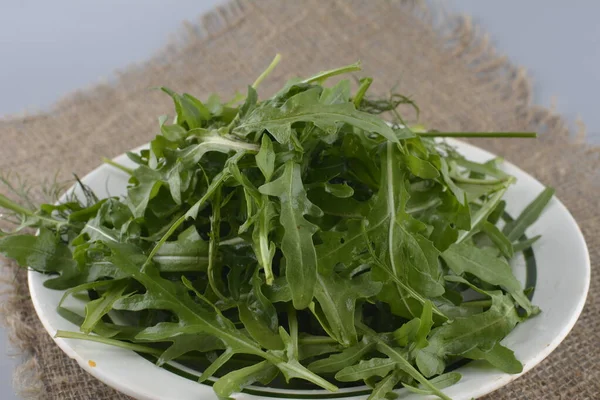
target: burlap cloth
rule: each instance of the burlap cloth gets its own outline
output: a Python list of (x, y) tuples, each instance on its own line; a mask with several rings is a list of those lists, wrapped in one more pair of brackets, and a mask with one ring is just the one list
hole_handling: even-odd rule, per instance
[[(600, 399), (600, 284), (598, 267), (600, 262), (600, 154), (579, 138), (571, 136), (564, 120), (552, 111), (532, 104), (530, 83), (523, 71), (496, 54), (485, 36), (465, 17), (447, 16), (420, 3), (393, 3), (385, 1), (283, 1), (233, 2), (205, 16), (197, 23), (189, 23), (180, 38), (149, 61), (120, 73), (116, 82), (92, 87), (70, 95), (54, 106), (50, 112), (31, 116), (8, 118), (0, 122), (0, 171), (18, 171), (24, 178), (35, 181), (51, 178), (58, 169), (60, 178), (68, 178), (71, 172), (83, 175), (98, 165), (101, 156), (113, 156), (150, 140), (157, 131), (157, 116), (171, 111), (170, 100), (163, 95), (148, 88), (164, 85), (205, 98), (211, 92), (229, 94), (244, 89), (265, 67), (276, 52), (282, 53), (285, 59), (259, 90), (263, 96), (271, 93), (288, 78), (361, 60), (365, 68), (364, 74), (375, 77), (374, 89), (383, 94), (394, 84), (400, 92), (412, 97), (422, 109), (420, 121), (439, 130), (534, 130), (541, 133), (539, 140), (484, 140), (476, 144), (504, 156), (543, 182), (556, 188), (558, 196), (575, 216), (587, 239), (592, 261), (592, 282), (586, 306), (576, 326), (560, 347), (535, 369), (487, 398), (497, 399)], [(27, 358), (16, 375), (16, 388), (26, 397), (49, 399), (123, 399), (127, 398), (87, 374), (61, 352), (42, 327), (28, 298), (25, 272), (13, 268), (3, 300), (4, 318), (15, 345)]]

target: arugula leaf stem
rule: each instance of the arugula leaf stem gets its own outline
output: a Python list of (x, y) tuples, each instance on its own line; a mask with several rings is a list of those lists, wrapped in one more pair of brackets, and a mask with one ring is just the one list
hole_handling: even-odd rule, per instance
[(537, 138), (537, 132), (445, 132), (431, 131), (429, 132), (415, 132), (418, 136), (425, 137), (445, 137), (478, 138)]
[(120, 340), (112, 339), (99, 336), (70, 331), (58, 330), (55, 335), (56, 338), (74, 339), (91, 341), (105, 344), (129, 350), (160, 356), (163, 352), (163, 350), (154, 348), (147, 346), (127, 342)]
[(300, 345), (321, 344), (338, 344), (337, 340), (328, 336), (311, 336), (307, 337), (299, 337), (298, 342)]
[(49, 217), (38, 215), (34, 212), (22, 206), (11, 200), (5, 196), (0, 194), (0, 207), (7, 209), (25, 217), (35, 218), (39, 220), (44, 221), (56, 226), (57, 229), (65, 225), (69, 225), (67, 221), (63, 221), (54, 219)]
[(508, 181), (512, 178), (506, 177), (507, 178), (493, 179), (479, 179), (469, 178), (461, 176), (458, 176), (452, 175), (452, 178), (455, 182), (472, 184), (483, 185), (495, 185), (500, 184)]
[(26, 216), (31, 216), (31, 217), (35, 216), (34, 212), (20, 205), (1, 194), (0, 195), (0, 207), (13, 211), (18, 214), (20, 214)]
[(254, 82), (252, 86), (255, 90), (259, 85), (274, 69), (279, 63), (281, 60), (281, 54), (277, 53), (274, 58), (270, 64), (265, 71), (262, 72)]
[(372, 78), (363, 78), (365, 79), (361, 79), (361, 83), (359, 88), (358, 89), (353, 101), (355, 107), (358, 108), (364, 96), (371, 84), (372, 84), (373, 80)]
[(291, 352), (294, 358), (299, 358), (298, 352), (299, 354), (298, 345), (299, 347), (298, 332), (298, 322), (295, 308), (291, 305), (289, 305), (288, 310), (288, 321), (290, 333), (291, 345)]
[(207, 273), (210, 287), (215, 294), (222, 300), (226, 302), (228, 300), (218, 287), (216, 283), (214, 274), (215, 264), (217, 260), (218, 246), (220, 233), (221, 213), (221, 190), (220, 187), (215, 190), (212, 203), (212, 214), (210, 221), (211, 230), (209, 240), (209, 255)]
[(133, 175), (133, 169), (131, 169), (120, 164), (106, 157), (103, 157), (102, 160), (104, 163), (109, 165), (126, 173), (129, 175)]
[(219, 241), (218, 245), (220, 246), (233, 245), (241, 244), (246, 242), (243, 238), (239, 237), (233, 237), (233, 238), (225, 240)]
[(472, 301), (468, 301), (464, 302), (461, 304), (462, 306), (473, 307), (478, 307), (487, 308), (491, 307), (492, 303), (492, 300), (474, 300)]
[(321, 72), (309, 78), (303, 80), (302, 83), (310, 83), (317, 82), (321, 83), (327, 79), (327, 78), (346, 73), (351, 72), (358, 71), (362, 69), (360, 60), (355, 63), (343, 67)]

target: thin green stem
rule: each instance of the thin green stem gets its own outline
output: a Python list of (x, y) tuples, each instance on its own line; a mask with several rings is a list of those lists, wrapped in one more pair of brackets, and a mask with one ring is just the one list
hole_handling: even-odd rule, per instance
[(103, 163), (107, 164), (120, 170), (130, 175), (132, 175), (133, 174), (133, 170), (118, 163), (108, 158), (104, 157), (102, 159)]
[(219, 246), (234, 245), (241, 244), (246, 242), (243, 238), (239, 237), (233, 237), (233, 238), (221, 241), (220, 240), (218, 244)]
[(11, 200), (3, 195), (0, 194), (0, 207), (13, 211), (18, 214), (26, 216), (34, 216), (34, 212), (22, 206)]
[(356, 63), (346, 66), (327, 71), (321, 72), (312, 77), (306, 79), (301, 82), (304, 83), (310, 83), (317, 82), (321, 83), (328, 78), (338, 75), (350, 72), (362, 70), (360, 61), (356, 62)]
[(252, 86), (255, 90), (259, 85), (273, 70), (278, 64), (279, 63), (281, 59), (281, 55), (280, 54), (276, 54), (276, 55), (270, 64), (265, 71), (261, 73), (252, 85)]
[[(255, 90), (259, 85), (273, 70), (277, 66), (281, 59), (281, 54), (276, 54), (276, 55), (266, 70), (262, 72), (252, 85)], [(238, 112), (228, 125), (226, 131), (231, 134), (233, 130), (236, 125), (240, 120), (240, 114), (238, 108)]]
[(222, 293), (217, 284), (214, 271), (217, 258), (220, 234), (221, 212), (221, 189), (219, 186), (215, 191), (211, 204), (212, 208), (212, 215), (210, 219), (210, 226), (211, 230), (209, 240), (209, 245), (207, 274), (210, 287), (215, 294), (222, 300), (226, 302), (228, 301), (227, 297)]
[(38, 220), (47, 222), (54, 225), (58, 228), (67, 224), (69, 224), (65, 221), (56, 220), (52, 218), (38, 215), (35, 214), (35, 212), (24, 207), (11, 200), (3, 195), (0, 194), (0, 208), (4, 208), (12, 211), (22, 216), (26, 217), (37, 218)]
[(372, 84), (373, 80), (372, 78), (363, 78), (365, 79), (361, 79), (361, 83), (359, 89), (358, 89), (353, 101), (355, 108), (356, 106), (357, 110), (364, 96), (371, 84)]
[(298, 338), (298, 323), (296, 314), (296, 310), (291, 303), (288, 307), (288, 323), (290, 332), (290, 336), (293, 355), (293, 358), (298, 359), (299, 357), (299, 352), (298, 347), (299, 343)]
[(471, 307), (478, 307), (487, 308), (491, 307), (492, 303), (492, 300), (474, 300), (472, 301), (464, 302), (460, 305), (462, 306)]
[(312, 345), (321, 344), (338, 344), (338, 341), (328, 336), (311, 336), (307, 337), (299, 337), (298, 342), (299, 344), (304, 345), (309, 345), (314, 344)]
[(58, 330), (55, 336), (57, 338), (61, 338), (85, 340), (95, 342), (101, 343), (134, 351), (139, 352), (160, 356), (163, 352), (163, 350), (157, 349), (147, 346), (126, 342), (119, 340), (107, 338), (99, 336), (85, 334), (81, 333)]
[(445, 132), (431, 131), (429, 132), (414, 132), (418, 135), (422, 137), (451, 137), (474, 138), (537, 138), (537, 132)]
[(187, 215), (185, 213), (173, 223), (167, 231), (157, 243), (150, 253), (147, 260), (142, 266), (141, 270), (144, 271), (147, 266), (151, 261), (162, 246), (181, 224), (187, 219)]
[(477, 179), (465, 177), (461, 176), (457, 174), (454, 174), (450, 177), (456, 182), (468, 184), (485, 185), (497, 185), (508, 181), (511, 178), (507, 177), (498, 179)]

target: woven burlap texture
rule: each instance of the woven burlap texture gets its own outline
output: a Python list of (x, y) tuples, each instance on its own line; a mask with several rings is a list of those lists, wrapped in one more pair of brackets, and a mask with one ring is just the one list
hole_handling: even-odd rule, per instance
[[(30, 116), (8, 118), (0, 122), (0, 171), (18, 171), (26, 180), (39, 181), (59, 171), (58, 179), (69, 178), (72, 171), (82, 176), (98, 165), (101, 156), (114, 156), (150, 140), (157, 132), (157, 116), (172, 111), (169, 98), (149, 88), (163, 85), (204, 98), (211, 92), (231, 94), (238, 90), (243, 92), (278, 51), (285, 59), (259, 89), (262, 96), (270, 94), (288, 78), (362, 60), (365, 75), (375, 77), (374, 90), (384, 95), (391, 86), (415, 100), (421, 108), (420, 121), (430, 127), (450, 131), (534, 130), (540, 132), (539, 140), (482, 140), (475, 144), (504, 156), (544, 183), (556, 187), (558, 196), (575, 216), (587, 239), (592, 261), (592, 282), (586, 306), (574, 329), (556, 351), (532, 371), (486, 398), (493, 399), (600, 399), (600, 287), (598, 265), (600, 258), (600, 230), (599, 205), (600, 159), (598, 151), (571, 136), (563, 119), (552, 111), (532, 104), (530, 84), (523, 71), (495, 53), (486, 36), (470, 23), (467, 17), (446, 15), (421, 3), (377, 1), (266, 1), (235, 1), (205, 16), (197, 23), (188, 23), (179, 38), (149, 61), (120, 73), (116, 82), (97, 86), (72, 94), (54, 106), (50, 112)], [(24, 397), (43, 399), (123, 399), (127, 398), (88, 375), (62, 353), (42, 327), (28, 298), (25, 273), (13, 268), (3, 300), (4, 318), (15, 344), (28, 358), (17, 374), (16, 384)]]

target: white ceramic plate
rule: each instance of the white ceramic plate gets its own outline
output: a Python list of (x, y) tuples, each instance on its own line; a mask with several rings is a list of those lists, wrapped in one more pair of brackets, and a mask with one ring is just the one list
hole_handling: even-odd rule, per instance
[[(554, 197), (540, 218), (527, 232), (528, 236), (543, 235), (527, 256), (513, 261), (514, 273), (524, 285), (536, 284), (532, 301), (542, 309), (542, 313), (518, 326), (503, 341), (504, 345), (514, 350), (517, 357), (523, 364), (525, 373), (539, 363), (553, 351), (571, 330), (583, 307), (590, 282), (590, 260), (583, 236), (575, 221), (562, 203)], [(67, 339), (54, 339), (62, 350), (95, 377), (118, 390), (138, 399), (165, 400), (195, 400), (216, 398), (210, 386), (197, 383), (194, 378), (201, 374), (176, 365), (169, 369), (179, 368), (178, 374), (159, 367), (134, 352), (93, 342)], [(454, 399), (469, 399), (487, 394), (519, 377), (503, 373), (479, 362), (471, 362), (457, 369), (464, 376), (459, 383), (443, 391)], [(57, 330), (78, 331), (78, 327), (59, 316), (55, 310), (63, 292), (47, 289), (42, 285), (47, 276), (31, 271), (29, 275), (29, 288), (36, 311), (46, 330), (54, 337)], [(261, 399), (272, 397), (293, 399), (324, 398), (365, 399), (369, 395), (366, 387), (342, 389), (334, 395), (322, 390), (290, 390), (252, 387), (245, 393), (236, 396), (240, 399)], [(544, 188), (538, 181), (513, 165), (505, 163), (502, 169), (519, 179), (506, 193), (508, 215), (515, 216)], [(83, 182), (89, 186), (101, 197), (125, 194), (128, 175), (109, 166), (103, 165), (84, 177)], [(459, 141), (448, 141), (470, 160), (481, 162), (494, 158), (493, 154)], [(134, 166), (124, 154), (114, 159), (123, 165)], [(421, 397), (406, 392), (403, 399), (417, 399)], [(83, 308), (74, 301), (67, 306)]]

